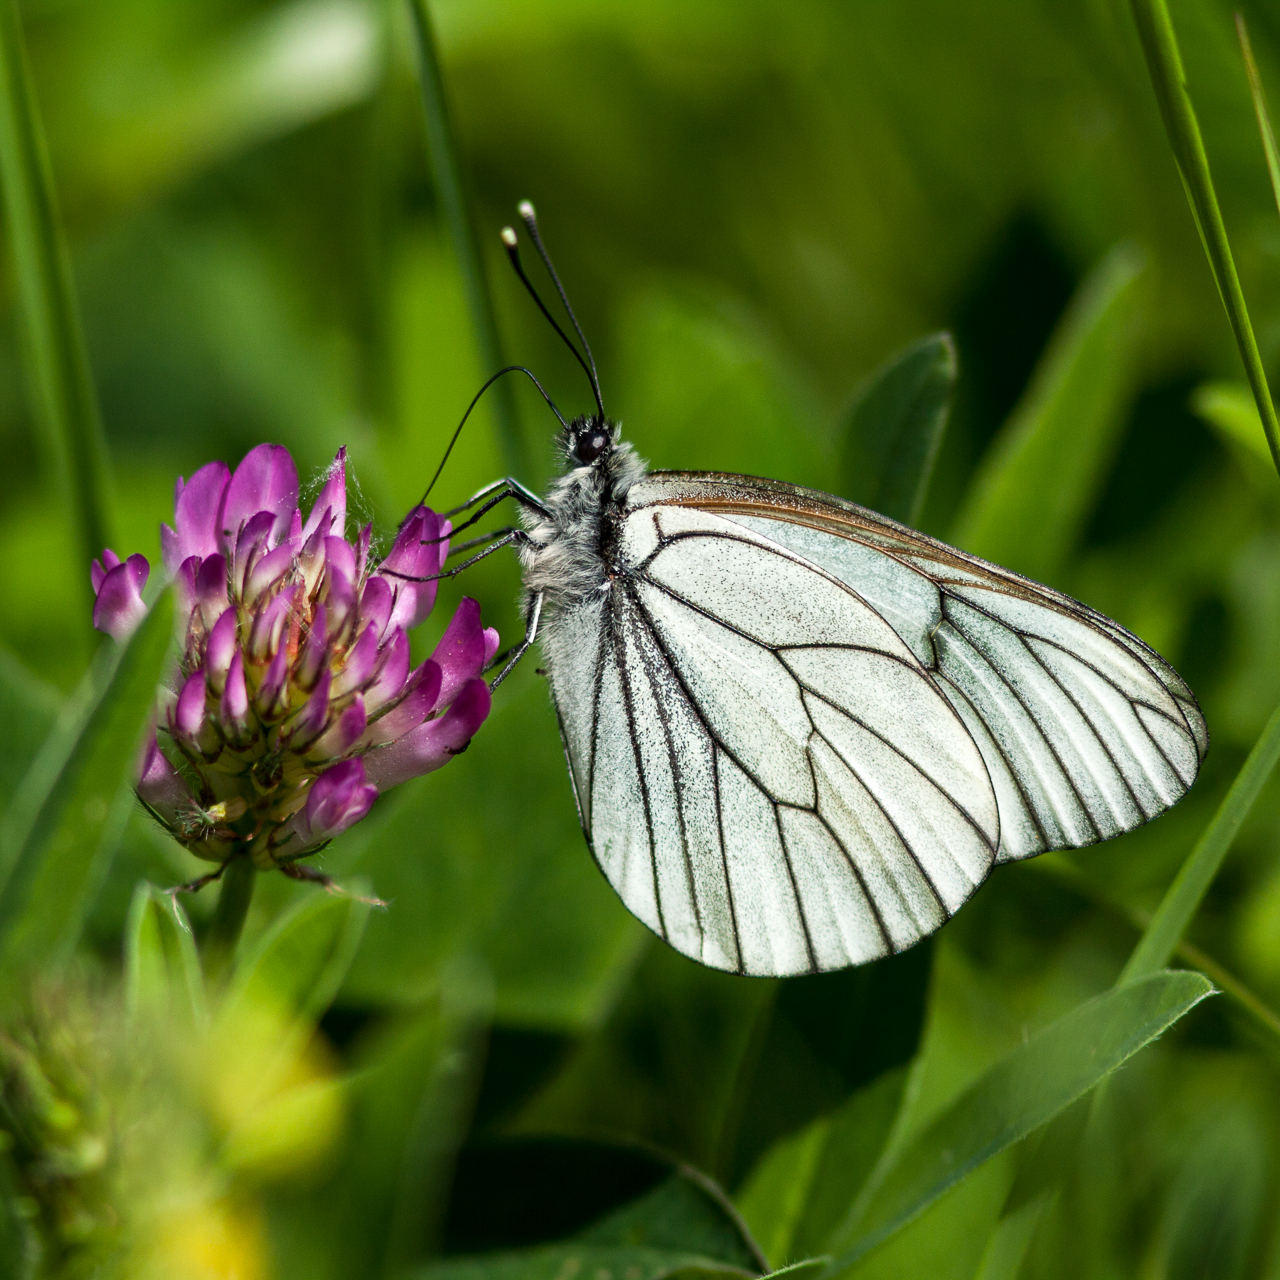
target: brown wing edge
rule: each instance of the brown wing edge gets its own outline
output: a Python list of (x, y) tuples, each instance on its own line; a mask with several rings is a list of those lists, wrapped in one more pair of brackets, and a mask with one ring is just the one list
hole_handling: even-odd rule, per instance
[(1209, 746), (1208, 726), (1194, 694), (1170, 664), (1147, 643), (1101, 612), (1063, 593), (949, 545), (869, 509), (835, 495), (783, 481), (730, 473), (683, 471), (653, 471), (633, 486), (626, 499), (629, 511), (653, 505), (683, 505), (714, 513), (752, 515), (798, 523), (850, 539), (852, 528), (874, 539), (891, 536), (908, 545), (912, 553), (941, 566), (950, 566), (987, 579), (990, 588), (1059, 611), (1136, 650), (1135, 654), (1168, 691), (1180, 711), (1202, 764)]

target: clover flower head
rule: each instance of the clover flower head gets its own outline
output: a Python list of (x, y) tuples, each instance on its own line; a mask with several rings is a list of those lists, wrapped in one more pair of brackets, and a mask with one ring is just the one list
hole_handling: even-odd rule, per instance
[[(430, 615), (448, 548), (449, 522), (421, 505), (407, 515), (387, 556), (373, 565), (369, 524), (347, 540), (345, 448), (337, 457), (305, 522), (298, 506), (298, 478), (293, 459), (284, 447), (264, 443), (250, 452), (233, 473), (219, 461), (176, 483), (174, 526), (160, 526), (164, 565), (175, 581), (181, 656), (139, 768), (138, 795), (192, 853), (219, 864), (246, 852), (260, 868), (293, 869), (294, 862), (364, 817), (381, 791), (441, 766), (466, 746), (490, 711), (489, 689), (480, 674), (498, 646), (497, 632), (482, 627), (476, 601), (463, 598), (432, 657), (412, 670), (407, 632)], [(147, 613), (142, 597), (150, 566), (140, 554), (122, 560), (108, 549), (92, 568), (95, 626), (121, 641)]]

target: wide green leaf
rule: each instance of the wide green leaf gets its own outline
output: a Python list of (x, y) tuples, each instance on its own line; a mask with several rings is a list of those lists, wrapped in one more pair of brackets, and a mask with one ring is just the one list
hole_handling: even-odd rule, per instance
[(302, 1025), (309, 1025), (319, 1018), (333, 1001), (360, 946), (370, 907), (358, 898), (329, 896), (317, 890), (279, 918), (238, 962), (227, 997), (227, 1007), (264, 1001), (294, 1011)]
[(1078, 539), (1118, 441), (1134, 379), (1134, 307), (1143, 259), (1131, 246), (1120, 245), (1099, 264), (1081, 286), (1042, 357), (1026, 393), (984, 457), (956, 523), (953, 540), (967, 550), (1041, 580), (1053, 580)]
[(947, 423), (954, 394), (957, 369), (956, 347), (950, 333), (937, 333), (918, 340), (891, 358), (870, 380), (846, 414), (843, 427), (844, 443), (840, 493), (908, 525), (917, 524)]
[(143, 731), (168, 659), (172, 630), (172, 594), (166, 590), (125, 646), (105, 641), (76, 694), (68, 702), (0, 823), (0, 972), (7, 973), (60, 958), (74, 945), (91, 898), (106, 872), (134, 802), (132, 787)]
[(981, 1164), (1056, 1116), (1212, 992), (1209, 981), (1196, 973), (1166, 971), (1093, 998), (1033, 1036), (981, 1076), (926, 1127), (904, 1143), (887, 1165), (878, 1171), (831, 1241), (831, 1274), (843, 1270), (910, 1221)]
[(898, 1068), (854, 1094), (837, 1111), (778, 1143), (762, 1158), (736, 1199), (737, 1206), (767, 1256), (773, 1260), (825, 1252), (830, 1238), (878, 1162), (903, 1099), (907, 1070)]
[(129, 1015), (134, 1018), (145, 1009), (160, 1017), (170, 1014), (183, 1017), (195, 1026), (203, 1025), (208, 1015), (203, 972), (190, 925), (182, 908), (173, 895), (161, 892), (145, 881), (136, 886), (125, 930), (125, 1000)]

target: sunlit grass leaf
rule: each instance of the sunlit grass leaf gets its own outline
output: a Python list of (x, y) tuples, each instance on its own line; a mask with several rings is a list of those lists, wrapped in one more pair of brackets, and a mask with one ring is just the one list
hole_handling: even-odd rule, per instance
[(1191, 405), (1194, 411), (1209, 424), (1233, 447), (1241, 448), (1249, 455), (1263, 462), (1270, 473), (1272, 467), (1270, 451), (1252, 394), (1246, 383), (1218, 380), (1204, 383), (1196, 388), (1191, 397)]
[(1235, 337), (1275, 465), (1280, 470), (1280, 428), (1229, 243), (1198, 122), (1189, 94), (1176, 35), (1164, 0), (1131, 0), (1131, 6), (1148, 66), (1152, 85), (1208, 260)]
[(849, 1217), (833, 1235), (828, 1249), (835, 1257), (828, 1272), (841, 1272), (915, 1217), (973, 1170), (1059, 1113), (1161, 1033), (1213, 990), (1211, 984), (1198, 973), (1171, 972), (1157, 974), (1094, 998), (1036, 1034), (982, 1076), (921, 1131), (904, 1144), (885, 1168), (879, 1170)]
[(746, 1277), (759, 1273), (695, 1254), (637, 1246), (596, 1246), (581, 1244), (556, 1245), (471, 1258), (450, 1259), (412, 1272), (413, 1280), (562, 1280), (566, 1277), (582, 1276), (593, 1280), (606, 1276), (611, 1280), (675, 1280), (676, 1276), (694, 1280), (698, 1277)]
[(208, 1016), (203, 972), (190, 925), (182, 908), (172, 894), (164, 893), (144, 881), (135, 890), (125, 929), (125, 991), (126, 1009), (132, 1018), (145, 1009), (160, 1015), (172, 1014), (184, 1017), (194, 1026), (202, 1026)]
[(172, 592), (164, 592), (126, 645), (104, 642), (82, 684), (66, 705), (0, 823), (0, 973), (59, 960), (74, 944), (91, 897), (107, 869), (134, 802), (132, 783), (143, 733), (168, 656), (172, 632)]
[(5, 650), (0, 649), (0, 813), (10, 799), (54, 721), (60, 701), (56, 691), (24, 668), (20, 662)]
[(1120, 982), (1145, 978), (1168, 963), (1245, 820), (1280, 758), (1280, 707), (1272, 715), (1211, 820), (1183, 864), (1122, 973)]
[(879, 1159), (901, 1105), (908, 1071), (898, 1068), (854, 1094), (837, 1111), (778, 1143), (761, 1159), (736, 1199), (737, 1206), (767, 1256), (775, 1262), (785, 1258), (825, 1252), (829, 1241)]
[(88, 362), (73, 283), (45, 146), (39, 108), (29, 71), (17, 4), (8, 0), (0, 6), (0, 184), (26, 334), (30, 376), (50, 447), (67, 481), (72, 519), (78, 528), (81, 563), (87, 565), (108, 542), (107, 466), (100, 414)]
[(840, 494), (909, 525), (917, 524), (951, 408), (957, 371), (956, 349), (950, 333), (937, 333), (919, 340), (892, 357), (870, 380), (844, 418)]
[(370, 907), (359, 899), (326, 895), (318, 889), (277, 920), (237, 964), (227, 999), (228, 1005), (265, 1001), (293, 1009), (303, 1025), (316, 1021), (331, 1004), (344, 979), (362, 939)]
[(1038, 579), (1052, 581), (1075, 545), (1116, 446), (1126, 404), (1133, 389), (1134, 302), (1143, 263), (1138, 251), (1122, 244), (1101, 261), (1081, 286), (1055, 332), (1020, 403), (993, 442), (974, 479), (952, 535), (962, 548)]

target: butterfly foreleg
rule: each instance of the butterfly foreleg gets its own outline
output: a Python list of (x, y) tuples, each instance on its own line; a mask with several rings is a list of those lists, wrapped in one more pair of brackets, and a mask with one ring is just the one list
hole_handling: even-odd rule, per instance
[(492, 692), (503, 681), (534, 642), (537, 635), (543, 602), (543, 593), (539, 592), (530, 600), (524, 639), (510, 653), (499, 656), (492, 665), (505, 662), (499, 673), (489, 684)]
[[(522, 505), (534, 510), (545, 517), (550, 515), (549, 509), (539, 497), (514, 478), (506, 477), (484, 487), (459, 506), (442, 514), (449, 517), (469, 511), (480, 503), (485, 504), (482, 512), (476, 514), (471, 520), (478, 519), (481, 514), (508, 498), (514, 498)], [(465, 524), (457, 527), (465, 528)]]

